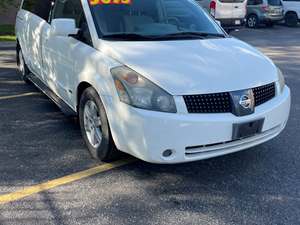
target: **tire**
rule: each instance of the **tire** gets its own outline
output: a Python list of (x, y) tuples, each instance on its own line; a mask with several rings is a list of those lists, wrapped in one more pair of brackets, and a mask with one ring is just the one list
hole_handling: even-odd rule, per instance
[(298, 17), (296, 13), (292, 12), (288, 12), (285, 16), (285, 22), (287, 26), (292, 27), (296, 27), (298, 22)]
[(274, 25), (274, 23), (272, 22), (267, 22), (266, 25), (268, 28), (272, 28)]
[(258, 22), (258, 17), (256, 15), (252, 14), (248, 16), (247, 19), (246, 24), (248, 28), (253, 28), (251, 29), (257, 28), (258, 24), (259, 20)]
[(17, 53), (18, 70), (21, 77), (23, 81), (24, 81), (29, 84), (30, 84), (30, 82), (28, 78), (28, 77), (30, 73), (30, 71), (27, 66), (25, 62), (23, 54), (21, 48)]
[(89, 152), (94, 159), (98, 159), (107, 162), (115, 160), (120, 156), (120, 152), (117, 149), (115, 145), (111, 134), (107, 117), (103, 104), (99, 96), (94, 88), (90, 87), (83, 92), (80, 98), (79, 109), (79, 119), (81, 130), (82, 135)]

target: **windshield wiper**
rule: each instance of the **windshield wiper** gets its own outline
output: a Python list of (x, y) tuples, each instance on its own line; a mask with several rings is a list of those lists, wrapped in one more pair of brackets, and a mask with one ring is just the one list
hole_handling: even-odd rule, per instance
[(117, 34), (113, 34), (103, 35), (102, 37), (103, 39), (124, 40), (134, 41), (139, 40), (152, 40), (154, 39), (150, 36), (147, 36), (135, 33), (115, 33)]
[(218, 33), (214, 33), (196, 32), (180, 32), (176, 33), (172, 33), (159, 36), (162, 38), (202, 38), (200, 39), (211, 37), (216, 37), (225, 38), (225, 35), (223, 34)]
[(104, 35), (102, 37), (103, 39), (116, 40), (138, 41), (156, 40), (185, 39), (195, 38), (196, 39), (202, 39), (210, 37), (219, 37), (224, 38), (225, 36), (224, 34), (214, 33), (194, 32), (179, 32), (177, 33), (173, 33), (158, 35), (145, 35), (134, 33), (120, 33)]

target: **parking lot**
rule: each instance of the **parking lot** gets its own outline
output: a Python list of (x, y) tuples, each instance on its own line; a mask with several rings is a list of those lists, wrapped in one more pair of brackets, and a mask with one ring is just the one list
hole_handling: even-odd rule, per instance
[(237, 153), (213, 159), (178, 165), (154, 165), (125, 156), (114, 164), (104, 164), (91, 159), (85, 148), (76, 119), (64, 116), (54, 104), (34, 87), (21, 81), (15, 69), (15, 54), (13, 44), (0, 43), (0, 195), (0, 224), (55, 224), (59, 225), (74, 224), (225, 224), (280, 224), (295, 225), (300, 224), (300, 119), (300, 52), (300, 28), (291, 28), (277, 26), (271, 29), (242, 30), (231, 34), (253, 45), (272, 58), (282, 70), (293, 95), (291, 114), (287, 127), (281, 135), (268, 143)]

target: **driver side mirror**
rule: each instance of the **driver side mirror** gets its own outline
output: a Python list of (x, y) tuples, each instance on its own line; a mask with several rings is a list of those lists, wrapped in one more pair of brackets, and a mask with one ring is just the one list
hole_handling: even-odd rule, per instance
[(78, 29), (76, 27), (75, 21), (74, 19), (70, 19), (61, 18), (57, 19), (53, 19), (51, 23), (51, 35), (54, 36), (67, 37), (71, 35), (75, 35), (78, 33)]

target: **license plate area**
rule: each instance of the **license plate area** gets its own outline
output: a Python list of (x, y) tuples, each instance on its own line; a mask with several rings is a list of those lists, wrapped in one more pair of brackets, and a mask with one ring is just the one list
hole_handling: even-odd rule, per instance
[(235, 20), (235, 25), (241, 25), (241, 21), (239, 20)]
[(262, 128), (264, 123), (264, 119), (261, 119), (257, 120), (251, 121), (244, 123), (233, 124), (232, 140), (235, 140), (249, 137), (253, 136), (262, 132)]

